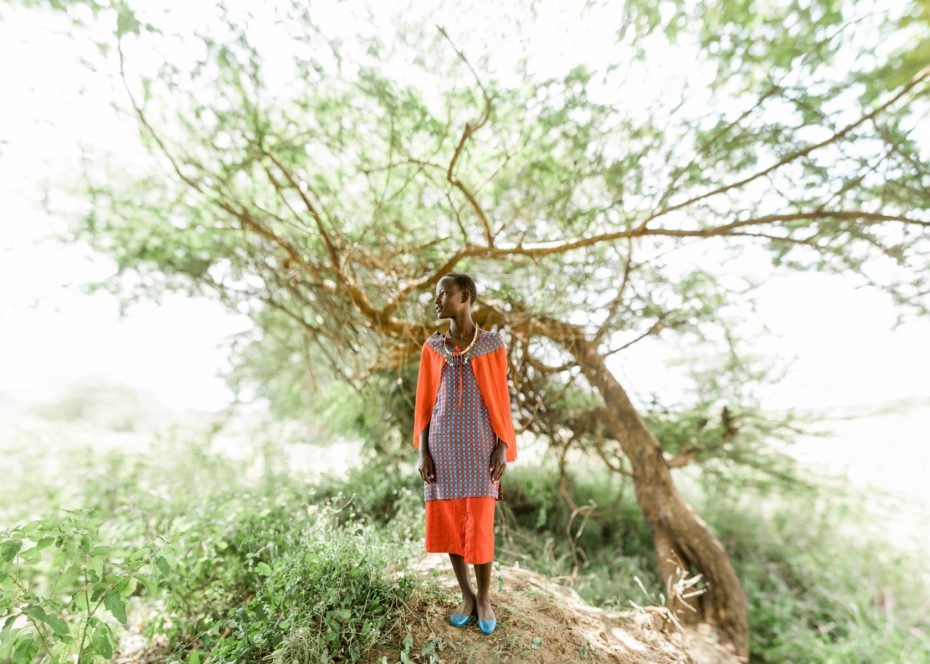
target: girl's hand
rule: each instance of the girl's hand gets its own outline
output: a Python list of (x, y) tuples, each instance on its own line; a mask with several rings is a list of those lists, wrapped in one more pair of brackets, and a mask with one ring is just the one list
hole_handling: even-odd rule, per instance
[(435, 469), (433, 460), (431, 456), (428, 452), (424, 452), (420, 457), (418, 470), (423, 481), (430, 483), (435, 483)]
[(498, 440), (497, 444), (492, 453), (490, 461), (491, 481), (499, 481), (500, 477), (504, 474), (507, 465), (506, 456), (507, 445), (503, 441)]

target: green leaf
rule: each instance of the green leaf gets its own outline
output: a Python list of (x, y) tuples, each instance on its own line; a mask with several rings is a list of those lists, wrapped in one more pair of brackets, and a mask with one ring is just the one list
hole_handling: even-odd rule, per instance
[(67, 590), (72, 587), (78, 578), (79, 570), (78, 566), (72, 565), (56, 578), (50, 590), (53, 594), (62, 590)]
[(69, 607), (75, 610), (83, 612), (89, 612), (90, 608), (86, 596), (82, 591), (79, 590), (73, 593)]
[(89, 575), (94, 581), (102, 579), (104, 575), (103, 569), (106, 559), (100, 556), (93, 556), (87, 562), (87, 567), (89, 572), (94, 572), (94, 575)]
[(165, 575), (169, 575), (171, 572), (171, 568), (165, 558), (161, 556), (157, 556), (154, 561), (159, 570)]
[(65, 637), (69, 635), (69, 624), (57, 616), (53, 615), (46, 615), (43, 621), (52, 628), (56, 636)]
[(108, 660), (112, 657), (113, 651), (109, 628), (104, 623), (96, 628), (91, 639), (91, 643), (96, 653)]
[(41, 552), (35, 547), (30, 548), (20, 552), (21, 559), (25, 562), (29, 563), (33, 563), (38, 562), (41, 558)]
[(138, 581), (133, 577), (122, 577), (117, 585), (117, 590), (124, 595), (129, 595), (133, 593), (138, 585)]
[(265, 562), (260, 562), (256, 567), (257, 573), (262, 576), (270, 576), (272, 573), (271, 567)]
[(117, 21), (117, 35), (122, 36), (128, 33), (139, 34), (140, 23), (130, 9), (124, 5), (120, 9)]
[(104, 601), (104, 605), (121, 624), (126, 625), (127, 623), (126, 607), (122, 599), (118, 593), (114, 591), (109, 591), (105, 594)]
[(31, 617), (41, 621), (45, 621), (46, 615), (44, 610), (41, 606), (33, 605), (28, 605), (23, 611), (23, 613)]
[(137, 581), (137, 583), (146, 589), (150, 593), (154, 591), (159, 586), (154, 578), (149, 576), (142, 573), (137, 572), (133, 578)]
[(22, 532), (28, 536), (31, 536), (47, 529), (48, 525), (44, 519), (36, 519), (22, 526)]
[(11, 621), (16, 619), (16, 615), (9, 617), (2, 630), (0, 630), (0, 657), (3, 657), (9, 654), (9, 650), (8, 646), (11, 646), (18, 633), (18, 630), (13, 629)]
[(109, 590), (105, 584), (101, 583), (95, 583), (92, 591), (90, 597), (90, 602), (96, 602), (103, 594)]
[(38, 653), (39, 649), (39, 644), (36, 638), (27, 633), (17, 644), (13, 653), (13, 664), (30, 664)]
[(12, 562), (13, 559), (22, 546), (22, 542), (19, 540), (6, 540), (0, 544), (0, 560), (7, 562)]

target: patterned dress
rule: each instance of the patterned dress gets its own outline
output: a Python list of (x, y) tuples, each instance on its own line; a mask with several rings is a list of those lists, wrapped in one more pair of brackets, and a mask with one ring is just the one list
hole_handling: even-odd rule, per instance
[[(424, 483), (424, 497), (426, 501), (470, 497), (492, 497), (498, 500), (502, 498), (501, 481), (492, 481), (489, 470), (491, 455), (496, 445), (497, 438), (491, 424), (487, 406), (482, 399), (476, 379), (470, 368), (470, 360), (497, 349), (503, 345), (498, 335), (484, 331), (466, 355), (457, 354), (452, 357), (452, 364), (443, 363), (440, 384), (429, 427), (428, 447), (436, 467), (436, 483)], [(426, 341), (440, 353), (444, 340), (437, 331)]]
[[(458, 345), (454, 353), (447, 347), (441, 333), (435, 332), (424, 343), (418, 386), (418, 409), (420, 416), (413, 442), (418, 446), (418, 435), (428, 414), (428, 449), (434, 462), (435, 482), (423, 482), (426, 516), (425, 551), (437, 553), (455, 553), (464, 557), (467, 564), (483, 564), (494, 560), (494, 541), (493, 526), (496, 501), (503, 497), (501, 482), (491, 480), (491, 456), (499, 438), (508, 444), (507, 461), (515, 459), (516, 449), (510, 417), (510, 406), (506, 383), (506, 348), (497, 332), (479, 330), (479, 336), (467, 353), (462, 354)], [(434, 391), (435, 401), (430, 403)]]

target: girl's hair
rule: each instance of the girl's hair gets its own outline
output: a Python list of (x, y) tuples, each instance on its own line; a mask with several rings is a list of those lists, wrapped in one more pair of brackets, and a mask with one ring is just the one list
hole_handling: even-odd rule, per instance
[(444, 276), (454, 279), (460, 290), (468, 292), (471, 305), (474, 306), (477, 300), (477, 291), (475, 283), (469, 275), (461, 273), (451, 273)]

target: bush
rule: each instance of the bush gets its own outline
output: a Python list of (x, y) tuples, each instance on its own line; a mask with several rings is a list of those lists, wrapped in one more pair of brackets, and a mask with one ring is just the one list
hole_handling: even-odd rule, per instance
[(81, 663), (109, 661), (116, 644), (113, 628), (102, 614), (108, 611), (122, 626), (127, 624), (127, 602), (142, 587), (151, 589), (155, 584), (149, 571), (157, 553), (156, 546), (119, 538), (119, 532), (101, 533), (104, 521), (97, 510), (66, 510), (67, 516), (55, 514), (0, 532), (0, 616), (5, 616), (0, 636), (0, 661), (16, 664), (30, 664), (36, 656), (59, 662), (69, 661), (77, 654)]
[[(870, 495), (859, 495), (843, 484), (813, 477), (822, 486), (821, 493), (765, 493), (747, 490), (739, 497), (688, 495), (687, 499), (724, 544), (747, 593), (752, 661), (765, 664), (804, 662), (930, 662), (930, 625), (924, 560), (900, 552), (884, 541), (867, 508)], [(558, 493), (558, 474), (555, 468), (526, 467), (507, 472), (507, 500), (500, 506), (505, 517), (498, 525), (498, 559), (505, 564), (508, 557), (555, 578), (570, 575), (575, 561), (570, 543), (575, 537), (581, 568), (572, 586), (592, 605), (614, 609), (630, 608), (630, 600), (641, 604), (661, 602), (661, 584), (655, 571), (653, 542), (630, 489), (609, 514), (589, 519), (578, 536), (581, 520), (577, 515), (568, 533), (570, 511)], [(617, 495), (616, 480), (592, 473), (568, 479), (573, 498), (580, 506), (593, 500), (599, 510), (611, 505)]]
[[(402, 604), (408, 599), (415, 582), (412, 577), (402, 576), (397, 581), (386, 578), (384, 571), (397, 561), (371, 526), (359, 523), (346, 527), (339, 524), (338, 513), (329, 502), (309, 509), (315, 521), (311, 527), (295, 532), (286, 556), (279, 557), (267, 571), (268, 580), (261, 593), (249, 603), (255, 610), (235, 614), (233, 636), (251, 632), (255, 645), (265, 640), (274, 645), (273, 662), (308, 661), (359, 661), (373, 645), (386, 641), (400, 620)], [(221, 656), (229, 650), (228, 638), (213, 654), (221, 661), (239, 661), (249, 653), (238, 643), (228, 660)]]
[(716, 503), (698, 508), (726, 545), (748, 597), (752, 662), (768, 663), (793, 662), (930, 662), (930, 622), (927, 617), (927, 587), (919, 572), (926, 562), (896, 550), (866, 527), (873, 518), (862, 503), (869, 498), (846, 492), (816, 497), (786, 495), (763, 504), (748, 495), (739, 503)]

